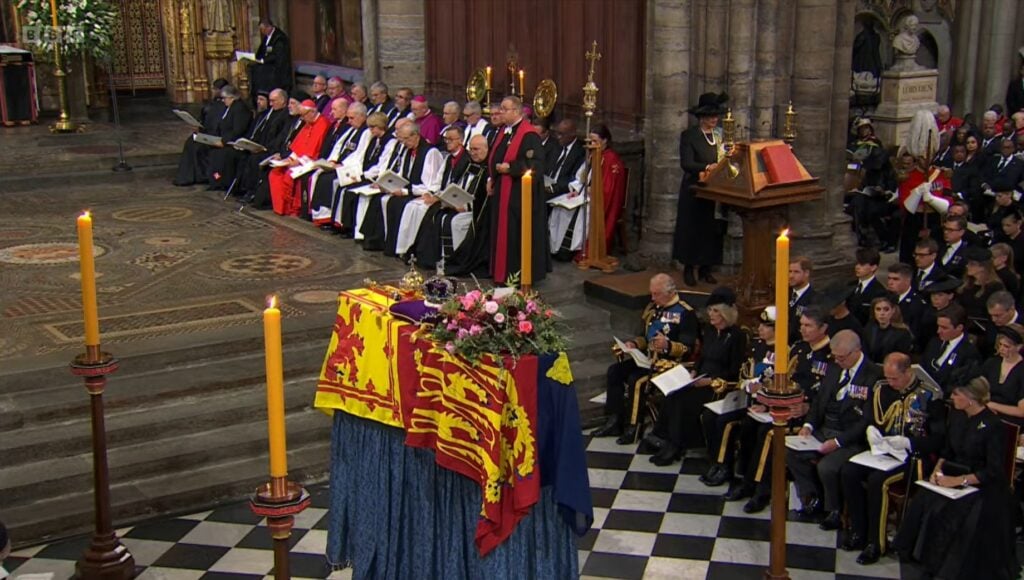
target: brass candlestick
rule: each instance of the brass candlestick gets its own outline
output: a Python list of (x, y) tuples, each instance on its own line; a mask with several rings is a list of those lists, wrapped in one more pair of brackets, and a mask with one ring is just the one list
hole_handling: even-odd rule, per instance
[(784, 129), (782, 137), (786, 143), (792, 145), (797, 136), (797, 127), (796, 120), (797, 114), (793, 107), (792, 101), (789, 101), (787, 109), (785, 113), (785, 120)]
[(53, 30), (53, 52), (55, 68), (55, 75), (58, 80), (60, 115), (58, 121), (49, 127), (52, 133), (71, 133), (79, 131), (79, 127), (70, 120), (68, 101), (67, 75), (63, 69), (63, 61), (60, 46), (62, 36), (58, 22), (56, 0), (50, 0), (50, 6)]

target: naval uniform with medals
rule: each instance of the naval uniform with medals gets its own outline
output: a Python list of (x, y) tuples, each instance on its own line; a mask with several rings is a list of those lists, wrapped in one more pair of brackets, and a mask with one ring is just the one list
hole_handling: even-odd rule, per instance
[[(666, 306), (659, 306), (652, 301), (645, 308), (641, 316), (644, 324), (643, 334), (632, 339), (639, 350), (649, 352), (651, 356), (680, 363), (686, 355), (692, 351), (697, 338), (698, 326), (696, 314), (690, 305), (677, 294)], [(623, 444), (634, 441), (636, 424), (640, 421), (642, 406), (642, 392), (652, 373), (652, 369), (640, 368), (629, 355), (623, 355), (619, 361), (609, 366), (607, 372), (605, 412), (608, 420), (605, 426), (592, 432), (593, 436), (623, 435), (619, 441)], [(670, 339), (667, 352), (651, 353), (650, 344), (659, 333)]]
[(944, 440), (947, 411), (941, 392), (915, 379), (901, 392), (890, 386), (886, 380), (875, 383), (869, 404), (866, 408), (870, 426), (874, 426), (884, 436), (898, 436), (908, 438), (913, 463), (909, 467), (906, 463), (890, 470), (883, 471), (851, 462), (844, 464), (841, 473), (842, 488), (851, 527), (844, 548), (850, 550), (874, 546), (876, 554), (867, 554), (869, 563), (885, 552), (887, 499), (887, 489), (893, 484), (906, 478), (909, 471), (913, 470), (911, 477), (916, 480), (921, 474), (930, 472), (930, 467), (920, 464), (941, 449)]

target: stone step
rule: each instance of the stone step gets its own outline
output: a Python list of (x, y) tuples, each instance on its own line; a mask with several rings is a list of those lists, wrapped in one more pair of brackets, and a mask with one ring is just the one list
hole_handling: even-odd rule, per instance
[[(175, 368), (152, 366), (141, 360), (125, 360), (118, 372), (110, 376), (104, 395), (105, 405), (109, 413), (162, 403), (187, 397), (207, 395), (222, 391), (254, 388), (265, 383), (263, 352), (259, 350), (235, 355), (223, 360), (210, 359), (202, 364), (182, 366)], [(81, 381), (68, 373), (58, 382), (27, 390), (20, 388), (15, 392), (0, 396), (0, 406), (3, 410), (4, 419), (0, 423), (0, 432), (42, 424), (88, 417), (88, 399)], [(289, 344), (284, 355), (286, 377), (304, 376), (318, 373), (321, 367), (325, 348), (324, 343)], [(31, 384), (29, 377), (19, 377), (24, 384)]]
[[(266, 402), (261, 378), (260, 382), (237, 389), (216, 393), (200, 393), (195, 395), (165, 400), (162, 405), (144, 402), (138, 407), (115, 410), (106, 414), (107, 446), (112, 449), (154, 439), (154, 432), (166, 437), (195, 433), (250, 421), (257, 417), (265, 417)], [(46, 423), (5, 433), (0, 438), (0, 457), (4, 457), (4, 466), (16, 466), (45, 458), (62, 458), (88, 452), (91, 448), (91, 420), (87, 417), (80, 417), (61, 423)], [(286, 410), (295, 411), (311, 406), (314, 397), (316, 375), (306, 373), (286, 381)]]
[[(176, 513), (190, 513), (210, 509), (245, 498), (268, 479), (268, 455), (266, 451), (233, 460), (126, 482), (114, 482), (111, 487), (111, 512), (116, 527), (122, 527), (159, 516)], [(92, 529), (94, 519), (92, 486), (84, 490), (37, 502), (20, 504), (4, 511), (5, 522), (19, 546), (42, 543), (87, 532)], [(328, 433), (330, 428), (326, 426), (324, 439), (290, 447), (288, 453), (289, 479), (306, 484), (325, 481), (328, 473), (330, 445)]]
[(160, 179), (169, 183), (174, 178), (179, 156), (175, 154), (158, 154), (129, 159), (128, 164), (132, 167), (132, 171), (118, 172), (109, 169), (118, 163), (116, 158), (90, 161), (86, 164), (79, 163), (77, 167), (62, 167), (60, 172), (43, 174), (37, 172), (30, 175), (11, 175), (0, 178), (0, 194), (39, 191), (50, 191), (64, 187), (71, 181), (77, 187), (81, 187), (135, 183), (142, 184), (153, 179)]
[[(133, 441), (129, 444), (111, 447), (108, 453), (110, 481), (125, 481), (173, 473), (181, 473), (214, 463), (258, 454), (267, 448), (267, 426), (263, 414), (253, 414), (248, 422), (201, 431), (188, 431), (178, 434), (154, 430), (158, 435), (150, 439)], [(5, 464), (0, 470), (0, 514), (16, 505), (55, 497), (90, 487), (92, 480), (92, 450), (73, 456), (48, 458), (18, 465)], [(301, 446), (308, 442), (327, 440), (331, 423), (325, 414), (307, 407), (287, 415), (287, 442), (293, 446)]]

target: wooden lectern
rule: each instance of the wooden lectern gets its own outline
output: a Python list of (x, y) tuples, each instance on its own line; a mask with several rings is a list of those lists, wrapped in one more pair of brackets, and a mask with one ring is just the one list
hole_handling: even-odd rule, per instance
[(740, 304), (746, 312), (758, 310), (773, 302), (772, 250), (774, 243), (774, 221), (778, 220), (781, 207), (795, 203), (819, 199), (824, 189), (818, 183), (819, 179), (810, 175), (794, 154), (791, 148), (783, 140), (767, 140), (748, 143), (736, 143), (733, 152), (720, 163), (704, 181), (694, 187), (697, 196), (731, 206), (741, 215), (743, 227), (743, 258), (736, 290)]

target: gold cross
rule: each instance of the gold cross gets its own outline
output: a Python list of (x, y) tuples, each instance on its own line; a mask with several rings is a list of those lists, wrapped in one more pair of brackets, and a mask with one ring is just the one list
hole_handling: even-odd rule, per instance
[(596, 61), (601, 59), (602, 55), (597, 51), (597, 44), (596, 40), (593, 42), (591, 50), (585, 53), (586, 59), (590, 61), (589, 81), (593, 79), (594, 72), (594, 68)]

